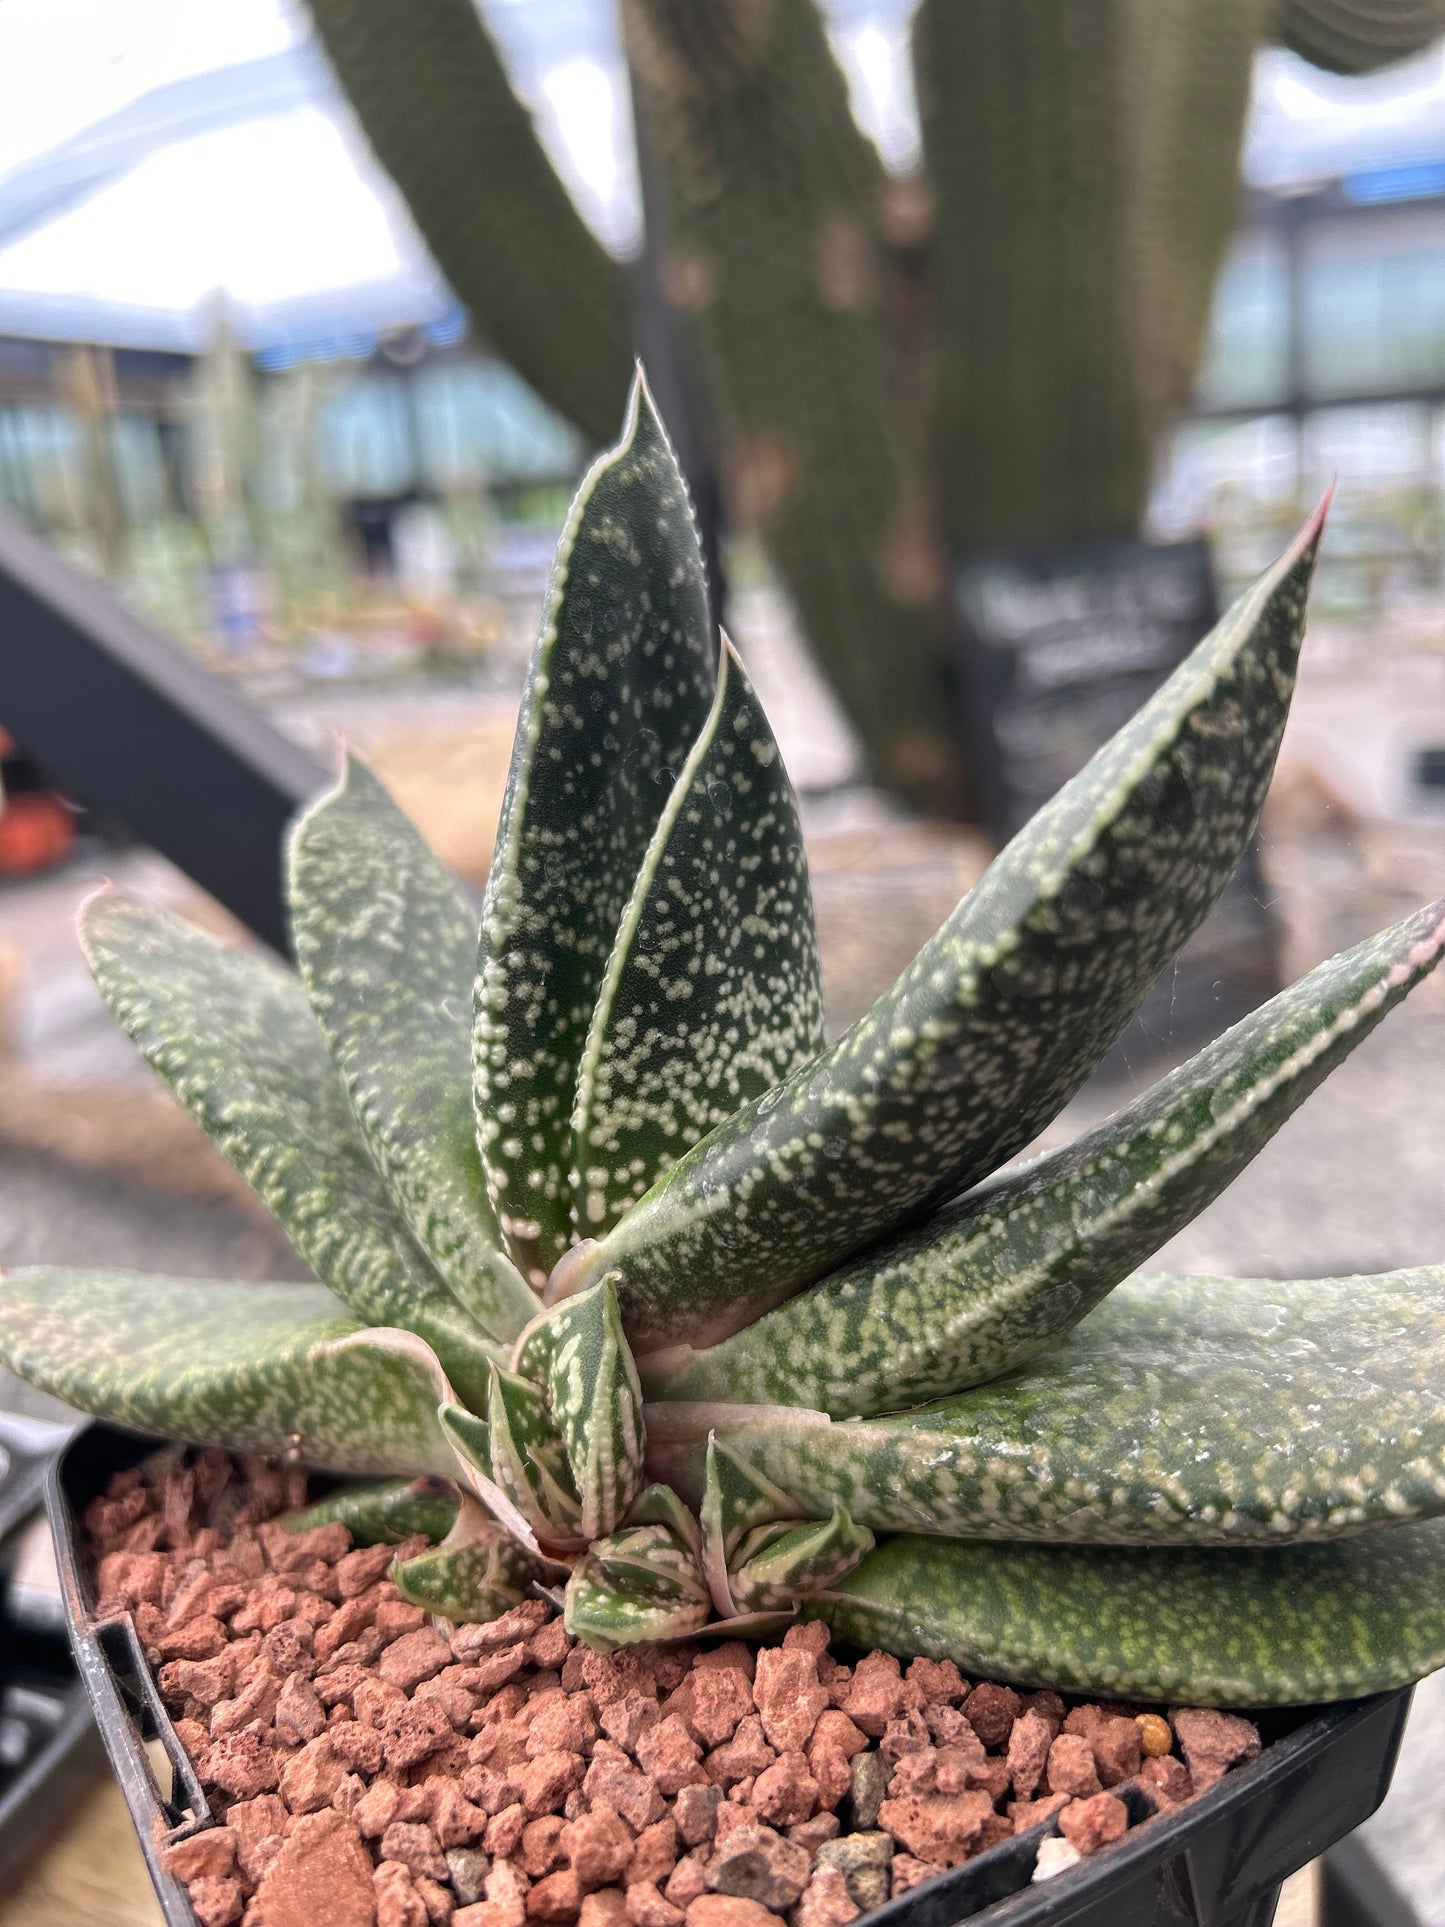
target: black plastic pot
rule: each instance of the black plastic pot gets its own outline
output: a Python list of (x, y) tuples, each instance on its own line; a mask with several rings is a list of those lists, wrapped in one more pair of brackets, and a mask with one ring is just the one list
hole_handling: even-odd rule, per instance
[[(947, 1927), (990, 1908), (987, 1927), (1186, 1927), (1269, 1927), (1282, 1881), (1353, 1829), (1378, 1807), (1389, 1786), (1411, 1694), (1403, 1690), (1359, 1701), (1266, 1714), (1259, 1721), (1267, 1744), (1260, 1757), (1172, 1815), (1149, 1816), (1153, 1805), (1139, 1787), (1120, 1789), (1138, 1826), (1108, 1850), (1037, 1885), (1031, 1884), (1038, 1842), (1058, 1829), (1053, 1820), (992, 1849), (964, 1866), (876, 1909), (867, 1927)], [(97, 1424), (74, 1440), (56, 1464), (47, 1493), (62, 1587), (76, 1658), (104, 1743), (131, 1812), (167, 1927), (197, 1927), (185, 1889), (165, 1872), (159, 1855), (166, 1845), (216, 1823), (161, 1702), (129, 1618), (97, 1623), (94, 1591), (79, 1554), (78, 1515), (112, 1472), (149, 1454), (155, 1442)], [(158, 1740), (168, 1764), (168, 1785), (159, 1784), (144, 1743)]]
[(48, 1597), (35, 1598), (11, 1583), (12, 1555), (21, 1527), (38, 1514), (48, 1469), (55, 1455), (59, 1429), (0, 1411), (0, 1647), (0, 1884), (9, 1879), (60, 1815), (64, 1814), (100, 1764), (100, 1743), (92, 1722), (89, 1700), (75, 1673), (63, 1629), (48, 1609)]

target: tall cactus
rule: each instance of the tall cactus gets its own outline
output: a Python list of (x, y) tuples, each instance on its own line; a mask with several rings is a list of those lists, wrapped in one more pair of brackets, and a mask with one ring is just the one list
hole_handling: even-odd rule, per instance
[(797, 602), (802, 619), (883, 775), (942, 801), (960, 777), (946, 726), (950, 697), (935, 615), (936, 581), (925, 503), (894, 414), (882, 201), (887, 181), (876, 152), (857, 127), (814, 0), (624, 0), (622, 12), (630, 64), (663, 173), (667, 222), (663, 261), (663, 289), (694, 332), (713, 402), (724, 487), (733, 511), (761, 530)]
[[(712, 404), (727, 513), (761, 533), (881, 778), (917, 803), (954, 813), (968, 805), (963, 730), (947, 669), (943, 559), (975, 545), (1137, 529), (1159, 436), (1188, 400), (1237, 197), (1237, 158), (1255, 49), (1274, 38), (1331, 71), (1366, 71), (1420, 48), (1445, 28), (1445, 0), (976, 0), (922, 0), (915, 21), (915, 65), (924, 129), (926, 179), (891, 181), (853, 121), (817, 0), (619, 0), (635, 88), (660, 171), (662, 286), (694, 344)], [(472, 0), (307, 0), (324, 45), (381, 160), (400, 184), (438, 261), (489, 337), (544, 394), (599, 439), (622, 402), (628, 338), (625, 274), (587, 234), (551, 171)]]

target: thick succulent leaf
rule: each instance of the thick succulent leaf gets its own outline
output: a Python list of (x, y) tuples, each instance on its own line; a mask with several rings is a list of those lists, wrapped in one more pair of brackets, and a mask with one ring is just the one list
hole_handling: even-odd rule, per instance
[(474, 1075), (481, 1149), (493, 1201), (516, 1260), (539, 1285), (571, 1241), (571, 1117), (583, 1047), (619, 922), (672, 785), (707, 718), (715, 682), (715, 649), (700, 551), (683, 478), (647, 391), (638, 378), (619, 445), (599, 459), (584, 481), (565, 528), (528, 677), (484, 909), (475, 999)]
[(855, 1525), (844, 1510), (836, 1507), (829, 1519), (792, 1526), (760, 1528), (743, 1540), (729, 1574), (729, 1590), (738, 1612), (762, 1611), (787, 1607), (812, 1594), (834, 1587), (853, 1570), (875, 1545), (873, 1533)]
[(404, 1224), (368, 1154), (300, 981), (259, 954), (221, 943), (159, 909), (108, 890), (89, 900), (82, 914), (80, 937), (98, 987), (110, 1010), (179, 1100), (261, 1198), (309, 1266), (363, 1321), (413, 1330), (434, 1348), (453, 1384), (467, 1400), (484, 1398), (491, 1355), (481, 1330), (448, 1292)]
[[(916, 1412), (823, 1425), (783, 1419), (730, 1430), (726, 1445), (814, 1515), (839, 1505), (871, 1529), (999, 1539), (1221, 1545), (1326, 1538), (1445, 1512), (1445, 1265), (1373, 1276), (1301, 1281), (1142, 1276), (1126, 1281), (1080, 1326), (1018, 1373)], [(649, 1462), (687, 1497), (708, 1497), (704, 1449), (695, 1443), (655, 1447)]]
[(530, 1381), (499, 1369), (494, 1371), (488, 1409), (491, 1478), (529, 1522), (540, 1541), (557, 1546), (581, 1545), (581, 1503), (564, 1441), (553, 1421), (545, 1396)]
[(534, 1555), (541, 1552), (532, 1519), (515, 1504), (509, 1492), (497, 1483), (493, 1476), (490, 1426), (487, 1420), (448, 1400), (439, 1408), (437, 1416), (442, 1432), (454, 1452), (455, 1470), (463, 1487), (482, 1500), (488, 1509), (525, 1548)]
[(415, 1605), (454, 1621), (486, 1621), (497, 1617), (530, 1596), (543, 1568), (513, 1537), (488, 1516), (477, 1500), (464, 1495), (452, 1528), (442, 1544), (407, 1561), (394, 1563), (391, 1576), (402, 1596)]
[(906, 1536), (882, 1544), (828, 1599), (807, 1606), (847, 1644), (955, 1660), (965, 1674), (1095, 1696), (1225, 1706), (1307, 1704), (1360, 1696), (1410, 1683), (1445, 1663), (1445, 1521), (1369, 1533), (1328, 1545), (1230, 1551), (1000, 1546)]
[(606, 1231), (683, 1152), (750, 1099), (758, 1097), (821, 1050), (825, 1036), (812, 902), (797, 803), (775, 741), (736, 652), (724, 641), (717, 696), (705, 726), (673, 788), (633, 889), (602, 984), (580, 1069), (574, 1118), (574, 1205), (577, 1230), (591, 1237)]
[(731, 1581), (734, 1560), (742, 1543), (757, 1532), (801, 1517), (803, 1509), (773, 1482), (762, 1475), (748, 1458), (710, 1434), (705, 1447), (705, 1474), (699, 1511), (703, 1540), (703, 1569), (718, 1613), (727, 1618), (744, 1609), (734, 1597)]
[(617, 1280), (625, 1325), (638, 1353), (674, 1342), (711, 1344), (833, 1268), (902, 1221), (977, 1181), (1027, 1143), (1076, 1091), (1225, 886), (1256, 823), (1288, 711), (1319, 517), (1118, 735), (1022, 831), (895, 984), (833, 1047), (694, 1146), (587, 1256), (569, 1283), (579, 1290), (607, 1275)]
[(545, 1318), (551, 1348), (547, 1379), (551, 1418), (564, 1443), (580, 1503), (580, 1532), (589, 1542), (612, 1532), (625, 1516), (642, 1487), (645, 1438), (640, 1387), (632, 1355), (623, 1332), (614, 1289), (606, 1283), (556, 1309)]
[(650, 1398), (801, 1404), (845, 1417), (893, 1411), (987, 1380), (1017, 1366), (1086, 1314), (1108, 1291), (1213, 1200), (1317, 1086), (1438, 961), (1445, 944), (1445, 899), (1316, 968), (1075, 1144), (993, 1180), (709, 1350), (655, 1355), (638, 1366)]
[(702, 1553), (702, 1532), (697, 1518), (672, 1489), (664, 1484), (656, 1483), (644, 1487), (629, 1512), (627, 1522), (629, 1526), (658, 1525), (670, 1528), (680, 1544), (685, 1546), (700, 1560)]
[(594, 1543), (567, 1582), (563, 1620), (569, 1633), (602, 1650), (646, 1640), (675, 1637), (697, 1631), (711, 1616), (711, 1602), (699, 1561), (700, 1542), (696, 1524), (678, 1499), (666, 1487), (654, 1486), (640, 1494), (624, 1526)]
[(299, 816), (288, 841), (287, 878), (294, 948), (303, 984), (341, 1075), (372, 1157), (415, 1235), (454, 1295), (492, 1337), (512, 1341), (537, 1310), (535, 1295), (504, 1253), (479, 1158), (470, 1095), (470, 1002), (476, 966), (477, 916), (460, 887), (371, 772), (349, 755), (338, 784)]
[(448, 1480), (426, 1477), (417, 1479), (397, 1479), (347, 1484), (320, 1501), (287, 1516), (282, 1523), (297, 1533), (334, 1521), (346, 1525), (356, 1545), (397, 1544), (419, 1532), (435, 1542), (445, 1539), (457, 1517), (459, 1497), (456, 1487)]
[(279, 1455), (337, 1472), (412, 1474), (451, 1471), (451, 1455), (435, 1417), (446, 1383), (429, 1348), (406, 1332), (361, 1327), (339, 1300), (322, 1286), (176, 1279), (118, 1270), (35, 1268), (6, 1273), (0, 1281), (0, 1362), (26, 1381), (93, 1415), (195, 1444)]

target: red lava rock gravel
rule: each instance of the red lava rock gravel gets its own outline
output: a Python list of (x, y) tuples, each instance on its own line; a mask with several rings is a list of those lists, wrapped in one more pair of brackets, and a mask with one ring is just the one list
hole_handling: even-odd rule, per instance
[(546, 1602), (527, 1602), (491, 1624), (446, 1627), (401, 1599), (387, 1573), (426, 1543), (355, 1548), (339, 1523), (292, 1535), (276, 1516), (306, 1501), (306, 1475), (262, 1461), (169, 1451), (114, 1478), (85, 1514), (102, 1618), (129, 1613), (219, 1824), (163, 1850), (203, 1927), (777, 1927), (839, 1927), (1025, 1829), (1056, 1818), (1058, 1862), (1105, 1847), (1129, 1826), (1117, 1789), (1131, 1783), (1167, 1812), (1259, 1753), (1259, 1732), (1239, 1716), (1202, 1710), (1143, 1711), (964, 1679), (952, 1662), (868, 1653), (851, 1666), (834, 1659), (821, 1624), (795, 1625), (776, 1646), (647, 1647), (601, 1656), (572, 1641)]

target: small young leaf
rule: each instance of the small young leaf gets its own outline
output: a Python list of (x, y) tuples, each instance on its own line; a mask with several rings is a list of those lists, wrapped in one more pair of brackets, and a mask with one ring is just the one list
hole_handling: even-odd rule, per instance
[(1003, 1546), (905, 1536), (884, 1543), (832, 1594), (808, 1606), (846, 1644), (954, 1660), (967, 1675), (1116, 1699), (1246, 1707), (1316, 1703), (1386, 1691), (1409, 1683), (1445, 1664), (1445, 1520), (1367, 1533), (1326, 1545), (1230, 1551)]
[(563, 1440), (581, 1504), (580, 1532), (588, 1542), (612, 1532), (625, 1516), (643, 1485), (644, 1428), (638, 1375), (619, 1318), (615, 1292), (608, 1283), (564, 1304), (545, 1319), (552, 1347), (548, 1373), (548, 1391), (552, 1420)]
[[(1445, 1513), (1445, 1265), (1374, 1276), (1290, 1282), (1141, 1275), (1120, 1285), (1084, 1322), (1021, 1371), (916, 1412), (823, 1425), (783, 1417), (729, 1430), (725, 1446), (815, 1515), (839, 1505), (875, 1532), (908, 1531), (1007, 1540), (1233, 1545), (1323, 1538)], [(711, 1486), (701, 1445), (655, 1447), (650, 1460), (687, 1497), (707, 1499)]]
[(371, 772), (349, 755), (339, 783), (298, 817), (287, 844), (287, 880), (295, 954), (313, 1012), (331, 1049), (372, 1156), (415, 1235), (458, 1300), (493, 1339), (513, 1340), (538, 1309), (535, 1295), (505, 1255), (477, 1149), (470, 1095), (470, 1003), (476, 963), (477, 917), (461, 889)]
[(220, 943), (159, 908), (108, 891), (88, 900), (81, 917), (82, 944), (103, 999), (155, 1071), (268, 1207), (307, 1264), (366, 1323), (411, 1329), (432, 1346), (462, 1398), (481, 1401), (495, 1348), (443, 1285), (400, 1217), (370, 1159), (299, 980), (258, 954)]
[(567, 1584), (564, 1620), (568, 1631), (601, 1651), (644, 1640), (675, 1637), (700, 1628), (710, 1616), (709, 1594), (699, 1565), (700, 1539), (695, 1521), (668, 1487), (652, 1485), (638, 1496), (624, 1526), (593, 1544)]
[(700, 551), (683, 478), (647, 391), (638, 379), (620, 444), (600, 458), (582, 484), (561, 541), (541, 630), (530, 665), (484, 910), (475, 1000), (474, 1073), (478, 1128), (491, 1195), (516, 1260), (539, 1286), (571, 1241), (571, 1117), (581, 1056), (616, 930), (669, 791), (706, 719), (715, 684), (715, 649)]
[(868, 1529), (855, 1526), (845, 1511), (836, 1507), (829, 1519), (800, 1525), (763, 1527), (749, 1533), (739, 1548), (729, 1574), (729, 1590), (738, 1612), (763, 1611), (791, 1606), (805, 1597), (838, 1585), (874, 1547), (874, 1536)]
[(638, 1367), (650, 1399), (799, 1404), (846, 1417), (898, 1410), (990, 1379), (1019, 1365), (1088, 1312), (1119, 1281), (1218, 1196), (1305, 1099), (1437, 963), (1445, 947), (1444, 899), (1309, 972), (1125, 1108), (1073, 1144), (986, 1184), (712, 1348), (643, 1358)]
[(710, 1435), (706, 1443), (705, 1478), (699, 1510), (703, 1541), (703, 1569), (718, 1614), (729, 1618), (743, 1609), (732, 1592), (731, 1573), (740, 1546), (755, 1532), (803, 1517), (803, 1508), (769, 1479), (760, 1474), (748, 1456)]
[(0, 1283), (0, 1361), (28, 1382), (95, 1416), (196, 1444), (287, 1456), (323, 1470), (378, 1474), (451, 1472), (452, 1455), (436, 1421), (436, 1407), (447, 1387), (434, 1356), (409, 1333), (361, 1327), (323, 1286), (183, 1280), (124, 1271), (35, 1268), (6, 1273)]
[(356, 1545), (395, 1544), (419, 1533), (434, 1541), (443, 1541), (456, 1520), (460, 1495), (451, 1481), (430, 1477), (408, 1480), (392, 1479), (345, 1485), (322, 1500), (286, 1516), (283, 1521), (289, 1530), (299, 1533), (336, 1520), (347, 1526)]
[(614, 1277), (628, 1334), (639, 1353), (674, 1342), (711, 1344), (832, 1269), (901, 1222), (978, 1181), (1029, 1141), (1077, 1090), (1222, 891), (1254, 829), (1287, 715), (1302, 627), (1305, 592), (1321, 526), (1319, 517), (1115, 738), (1033, 818), (889, 991), (827, 1052), (713, 1131), (664, 1176), (575, 1269), (572, 1289)]
[(495, 1368), (488, 1408), (491, 1477), (531, 1525), (539, 1541), (559, 1548), (584, 1544), (580, 1531), (581, 1504), (565, 1444), (553, 1421), (546, 1399), (529, 1380)]
[(474, 1498), (464, 1495), (452, 1529), (441, 1545), (392, 1567), (392, 1578), (405, 1600), (454, 1621), (488, 1621), (528, 1598), (544, 1569), (509, 1533), (497, 1525)]
[(627, 906), (602, 984), (581, 1065), (573, 1120), (575, 1220), (579, 1232), (593, 1237), (607, 1230), (683, 1152), (744, 1103), (762, 1094), (823, 1048), (823, 1010), (812, 905), (797, 802), (771, 731), (735, 651), (725, 641), (714, 708), (665, 806)]

